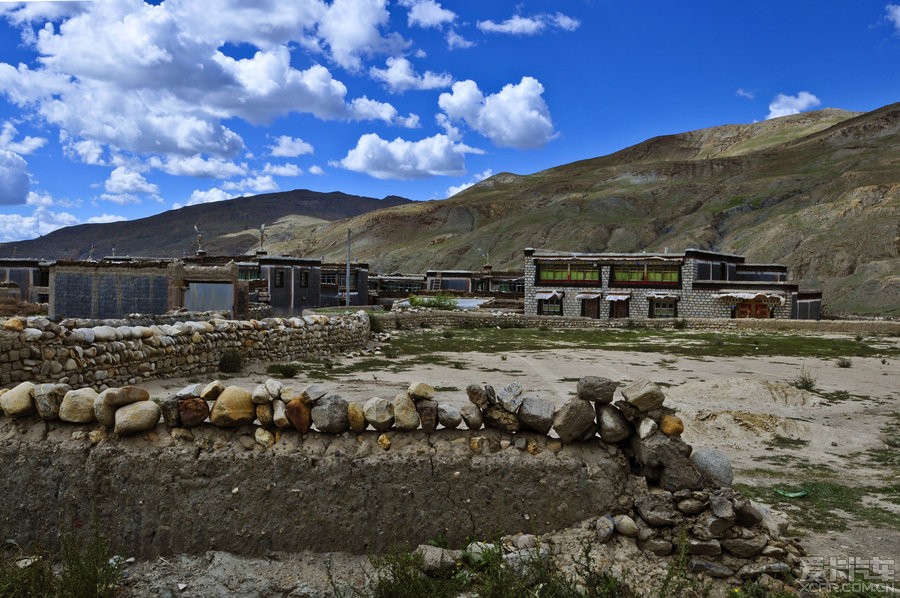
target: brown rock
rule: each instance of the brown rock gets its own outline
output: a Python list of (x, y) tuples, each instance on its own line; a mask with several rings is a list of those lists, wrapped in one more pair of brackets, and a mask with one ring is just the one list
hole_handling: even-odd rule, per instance
[(20, 332), (24, 331), (26, 324), (25, 320), (20, 318), (11, 318), (4, 321), (3, 328), (6, 330), (14, 332)]
[(256, 412), (251, 393), (243, 388), (235, 386), (230, 386), (225, 388), (216, 400), (210, 412), (210, 422), (217, 426), (224, 427), (236, 427), (252, 423), (256, 417)]
[(209, 406), (206, 400), (198, 397), (192, 397), (178, 401), (178, 407), (181, 418), (182, 426), (187, 428), (197, 426), (204, 422), (209, 417), (210, 411)]
[(469, 439), (469, 446), (471, 451), (476, 454), (482, 454), (485, 442), (485, 438), (481, 436), (474, 436)]
[(414, 382), (409, 385), (407, 392), (410, 398), (417, 402), (424, 399), (433, 399), (436, 394), (434, 387), (424, 382)]
[(361, 433), (365, 431), (368, 425), (367, 421), (364, 414), (363, 404), (358, 402), (352, 402), (348, 404), (347, 412), (350, 428), (353, 431), (357, 433)]
[(139, 387), (130, 386), (119, 388), (111, 388), (103, 391), (100, 396), (106, 406), (113, 407), (118, 407), (137, 402), (150, 400), (150, 395), (146, 390)]
[(489, 404), (489, 398), (486, 392), (482, 387), (473, 384), (466, 387), (467, 395), (471, 403), (475, 404), (482, 412)]
[(272, 404), (268, 402), (266, 403), (256, 405), (256, 416), (261, 427), (266, 428), (270, 428), (274, 427), (273, 408)]
[(489, 405), (483, 412), (483, 422), (485, 427), (495, 428), (507, 433), (516, 433), (519, 429), (519, 422), (517, 416), (498, 405)]
[(285, 406), (285, 415), (295, 429), (299, 432), (305, 434), (309, 432), (311, 424), (311, 406), (302, 399), (299, 398), (288, 401)]
[(416, 411), (419, 417), (422, 429), (428, 434), (433, 433), (437, 427), (438, 415), (438, 403), (430, 399), (421, 399), (416, 402)]
[(391, 447), (391, 441), (387, 434), (382, 433), (377, 440), (378, 444), (385, 450), (389, 450)]
[(664, 434), (670, 437), (678, 437), (684, 432), (684, 425), (682, 421), (679, 417), (672, 415), (664, 415), (659, 424), (659, 430)]

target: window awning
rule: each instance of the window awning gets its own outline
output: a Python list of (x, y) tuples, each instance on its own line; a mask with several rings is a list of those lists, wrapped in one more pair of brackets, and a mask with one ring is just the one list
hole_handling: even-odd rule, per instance
[(673, 294), (659, 293), (651, 293), (647, 295), (647, 299), (668, 300), (672, 301), (674, 300), (678, 300), (681, 298), (678, 296)]
[(720, 292), (716, 297), (725, 301), (730, 301), (734, 302), (744, 300), (756, 300), (770, 302), (775, 302), (779, 305), (784, 305), (785, 301), (784, 294), (773, 292), (738, 290)]
[(602, 295), (599, 291), (594, 293), (580, 293), (576, 295), (576, 300), (590, 300), (599, 299)]
[(617, 294), (611, 293), (606, 296), (607, 300), (612, 302), (617, 301), (626, 301), (631, 298), (631, 294)]
[(546, 300), (556, 298), (561, 298), (565, 294), (561, 291), (546, 291), (534, 293), (537, 300)]

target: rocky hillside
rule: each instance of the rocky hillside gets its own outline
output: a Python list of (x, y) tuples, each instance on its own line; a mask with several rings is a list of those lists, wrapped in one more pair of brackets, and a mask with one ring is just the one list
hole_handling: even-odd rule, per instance
[(864, 114), (828, 109), (746, 125), (731, 125), (654, 138), (611, 155), (573, 163), (529, 175), (499, 174), (447, 200), (409, 204), (372, 212), (348, 220), (309, 227), (302, 235), (279, 244), (281, 251), (340, 258), (348, 226), (353, 231), (354, 253), (381, 271), (421, 272), (428, 268), (479, 268), (487, 255), (495, 267), (521, 268), (524, 247), (582, 251), (678, 251), (691, 247), (739, 253), (756, 262), (779, 262), (789, 265), (793, 275), (804, 287), (823, 289), (828, 314), (900, 314), (900, 104), (895, 104)]
[(22, 257), (86, 259), (94, 244), (94, 258), (113, 254), (160, 257), (176, 257), (193, 254), (197, 248), (196, 224), (201, 231), (203, 248), (212, 254), (242, 254), (252, 250), (257, 243), (260, 225), (266, 224), (266, 239), (277, 241), (290, 235), (289, 230), (343, 219), (381, 208), (411, 203), (408, 199), (392, 196), (381, 199), (349, 195), (342, 193), (322, 193), (305, 190), (293, 190), (191, 206), (132, 221), (102, 224), (88, 224), (64, 228), (34, 240), (0, 244), (0, 257)]

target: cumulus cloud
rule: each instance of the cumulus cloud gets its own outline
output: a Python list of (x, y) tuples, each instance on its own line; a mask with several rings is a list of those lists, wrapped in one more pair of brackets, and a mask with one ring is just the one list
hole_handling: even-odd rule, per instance
[(561, 13), (557, 13), (553, 15), (543, 14), (527, 17), (519, 15), (515, 15), (499, 23), (489, 20), (477, 22), (477, 26), (482, 32), (515, 35), (534, 35), (540, 33), (549, 28), (560, 29), (566, 31), (572, 31), (580, 27), (580, 21)]
[(149, 182), (138, 172), (133, 171), (123, 166), (114, 169), (104, 184), (104, 188), (108, 193), (117, 195), (130, 194), (156, 194), (159, 190), (158, 185)]
[(169, 156), (164, 159), (154, 156), (148, 162), (150, 166), (171, 175), (223, 179), (245, 175), (247, 171), (247, 166), (219, 158), (204, 158), (199, 153), (189, 157), (175, 156)]
[(7, 214), (0, 215), (0, 241), (4, 242), (35, 238), (49, 233), (60, 228), (81, 224), (80, 220), (72, 214), (67, 212), (55, 212), (44, 207), (38, 207), (29, 215)]
[(222, 184), (222, 189), (226, 191), (235, 191), (243, 193), (249, 192), (256, 193), (264, 193), (276, 191), (280, 188), (274, 180), (271, 175), (261, 175), (259, 176), (251, 177), (238, 181), (230, 181)]
[(295, 177), (303, 175), (301, 168), (295, 164), (287, 163), (286, 164), (274, 165), (270, 163), (266, 163), (262, 172), (269, 175), (285, 177)]
[(888, 4), (885, 8), (887, 18), (893, 25), (896, 29), (899, 34), (900, 32), (900, 5)]
[(549, 110), (542, 96), (544, 89), (539, 81), (531, 77), (523, 77), (518, 84), (506, 84), (499, 93), (485, 96), (474, 81), (468, 80), (455, 83), (449, 93), (440, 94), (439, 105), (449, 119), (464, 122), (471, 128), (489, 139), (497, 146), (523, 149), (542, 147), (556, 136)]
[(769, 105), (769, 112), (766, 119), (770, 119), (785, 116), (796, 114), (809, 109), (821, 105), (821, 100), (811, 93), (806, 91), (801, 91), (796, 96), (792, 96), (784, 94), (778, 94), (775, 98)]
[(174, 203), (171, 209), (179, 209), (188, 206), (221, 201), (235, 197), (218, 188), (213, 188), (206, 190), (194, 190), (191, 194), (187, 202), (183, 204), (179, 203)]
[(0, 149), (0, 205), (24, 204), (27, 200), (30, 187), (30, 180), (27, 169), (27, 162), (17, 153), (4, 149)]
[(5, 122), (0, 129), (0, 149), (7, 150), (19, 154), (29, 155), (44, 145), (47, 140), (43, 138), (27, 136), (18, 141), (14, 140), (18, 133), (15, 126), (10, 122)]
[(446, 88), (452, 84), (453, 80), (450, 74), (427, 71), (421, 75), (417, 74), (412, 67), (411, 63), (406, 58), (398, 57), (389, 57), (386, 61), (387, 68), (383, 69), (372, 67), (369, 72), (372, 78), (385, 83), (390, 91), (396, 93), (401, 93), (408, 90), (422, 90)]
[(292, 137), (286, 135), (282, 135), (277, 138), (274, 144), (269, 146), (270, 154), (275, 157), (297, 157), (301, 155), (314, 153), (314, 149), (312, 145), (301, 139)]
[(742, 88), (738, 88), (735, 93), (737, 96), (752, 100), (755, 99), (755, 94), (751, 91), (746, 90)]
[[(249, 4), (240, 0), (222, 0), (215, 11), (203, 4), (186, 0), (172, 0), (156, 5), (133, 1), (84, 3), (80, 10), (56, 14), (57, 18), (67, 17), (60, 27), (48, 22), (27, 40), (39, 57), (30, 64), (0, 64), (0, 92), (11, 102), (57, 128), (67, 156), (90, 164), (101, 164), (104, 151), (151, 155), (208, 155), (228, 159), (245, 150), (243, 138), (224, 123), (237, 118), (258, 125), (292, 113), (307, 113), (324, 120), (361, 120), (375, 117), (404, 126), (406, 119), (397, 118), (395, 109), (387, 103), (372, 111), (369, 99), (362, 104), (349, 97), (347, 87), (320, 63), (301, 70), (291, 66), (291, 47), (322, 54), (347, 68), (358, 68), (360, 56), (402, 48), (405, 42), (380, 31), (388, 23), (385, 0), (336, 0), (329, 4), (316, 0), (286, 4), (272, 0)], [(251, 44), (259, 49), (252, 56), (238, 58), (228, 55), (228, 44)], [(33, 31), (40, 21), (22, 26), (24, 31)], [(5, 17), (15, 23), (14, 13), (7, 11)]]
[(493, 174), (492, 169), (488, 169), (475, 175), (471, 181), (472, 182), (463, 183), (459, 185), (449, 187), (446, 192), (448, 198), (453, 196), (459, 193), (492, 176)]
[(454, 30), (452, 30), (447, 33), (446, 38), (447, 46), (449, 50), (462, 49), (467, 49), (475, 46), (476, 43), (466, 39)]
[(308, 170), (309, 174), (313, 175), (320, 176), (325, 174), (324, 170), (319, 166), (317, 165), (313, 165), (308, 168)]
[(383, 139), (373, 132), (360, 137), (355, 148), (350, 150), (345, 158), (335, 165), (352, 171), (365, 173), (380, 179), (421, 179), (439, 175), (450, 176), (459, 176), (465, 172), (465, 153), (484, 153), (479, 150), (454, 141), (446, 135), (440, 134), (417, 141), (410, 141), (399, 138), (389, 141)]
[(416, 26), (424, 28), (436, 28), (441, 26), (446, 23), (453, 23), (458, 15), (452, 11), (444, 8), (437, 2), (433, 0), (400, 0), (399, 4), (404, 7), (409, 8), (408, 17), (408, 25), (411, 27)]
[(127, 220), (125, 216), (104, 213), (104, 214), (97, 216), (91, 217), (84, 221), (86, 223), (105, 223), (118, 222)]

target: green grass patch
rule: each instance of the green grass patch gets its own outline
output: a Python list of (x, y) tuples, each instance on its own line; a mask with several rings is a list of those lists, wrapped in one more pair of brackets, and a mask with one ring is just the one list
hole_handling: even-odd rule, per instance
[(857, 521), (876, 528), (900, 529), (900, 519), (892, 512), (879, 506), (865, 504), (865, 499), (873, 497), (890, 500), (900, 497), (900, 488), (856, 487), (849, 487), (830, 480), (803, 481), (788, 489), (806, 491), (807, 495), (801, 498), (792, 499), (786, 498), (774, 492), (774, 488), (785, 489), (785, 485), (779, 484), (770, 486), (739, 484), (735, 484), (735, 489), (749, 497), (756, 499), (788, 513), (792, 523), (803, 529), (815, 532), (826, 532), (832, 530), (843, 531), (849, 528), (847, 520), (843, 513), (848, 514)]
[(795, 439), (776, 434), (771, 440), (765, 442), (765, 445), (773, 449), (796, 449), (804, 447), (809, 444), (809, 440)]

